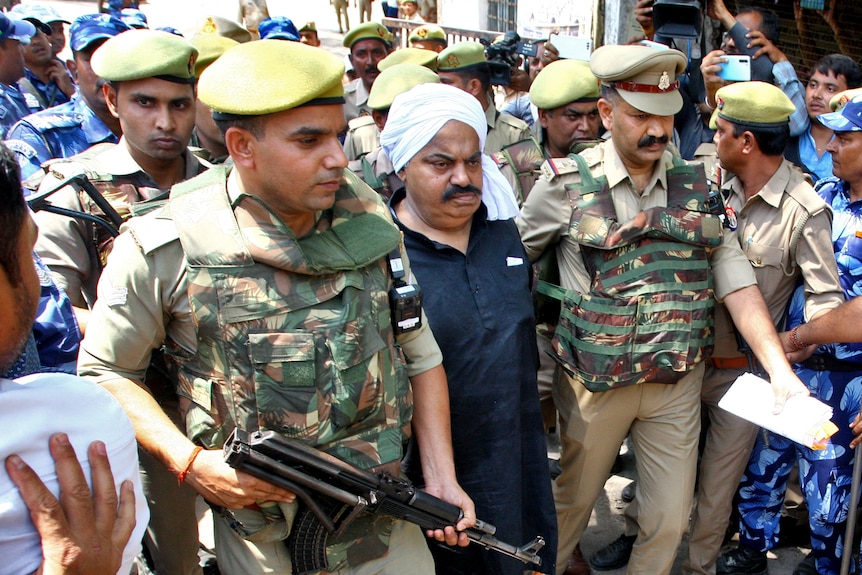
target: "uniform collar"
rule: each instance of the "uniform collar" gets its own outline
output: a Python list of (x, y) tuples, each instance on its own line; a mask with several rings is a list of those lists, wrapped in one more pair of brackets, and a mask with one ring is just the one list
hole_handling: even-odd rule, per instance
[[(132, 157), (128, 150), (128, 145), (124, 137), (121, 137), (117, 144), (107, 149), (99, 155), (99, 160), (103, 166), (110, 167), (110, 173), (120, 176), (124, 175), (143, 174), (150, 178), (146, 173), (137, 163)], [(199, 174), (202, 170), (202, 165), (198, 158), (187, 148), (184, 152), (185, 166), (185, 172), (184, 179), (190, 179)]]
[(117, 142), (117, 137), (104, 123), (87, 104), (80, 95), (80, 92), (75, 92), (71, 100), (72, 105), (75, 113), (81, 115), (81, 128), (87, 140), (91, 144), (95, 144), (105, 142)]
[[(762, 189), (757, 192), (753, 197), (758, 196), (766, 203), (774, 208), (779, 208), (785, 188), (788, 189), (788, 185), (790, 181), (793, 169), (788, 161), (785, 159)], [(738, 177), (734, 175), (722, 188), (730, 188), (734, 194), (738, 196), (743, 206), (746, 204), (745, 194), (741, 182)]]
[[(631, 181), (629, 173), (618, 153), (612, 139), (599, 145), (604, 149), (604, 174), (607, 179), (609, 188), (611, 188), (626, 180)], [(656, 164), (654, 171), (649, 183), (645, 189), (642, 195), (648, 195), (655, 186), (660, 183), (662, 188), (666, 189), (667, 185), (666, 174), (668, 167), (672, 167), (673, 160), (671, 152), (666, 149)]]

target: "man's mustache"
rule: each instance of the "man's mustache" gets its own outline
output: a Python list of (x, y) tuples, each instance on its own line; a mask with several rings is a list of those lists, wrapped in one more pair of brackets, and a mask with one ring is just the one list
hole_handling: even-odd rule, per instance
[(469, 184), (466, 186), (449, 186), (445, 191), (440, 202), (446, 202), (454, 196), (459, 194), (472, 193), (481, 196), (482, 192), (478, 187)]
[(666, 144), (670, 141), (667, 135), (659, 137), (651, 136), (645, 136), (639, 140), (637, 146), (640, 147), (646, 147), (651, 146), (657, 144)]

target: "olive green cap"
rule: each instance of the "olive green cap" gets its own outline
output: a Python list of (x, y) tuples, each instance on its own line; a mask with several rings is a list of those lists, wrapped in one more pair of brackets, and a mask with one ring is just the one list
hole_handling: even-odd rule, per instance
[(306, 22), (303, 26), (299, 28), (298, 32), (308, 31), (312, 31), (317, 32), (316, 23), (313, 21), (308, 21), (310, 22)]
[(102, 78), (109, 81), (128, 81), (154, 77), (178, 83), (194, 83), (196, 78), (195, 73), (195, 64), (199, 51), (187, 40), (179, 36), (162, 31), (146, 29), (132, 29), (109, 39), (94, 52), (91, 61), (92, 70)]
[(391, 107), (394, 98), (398, 95), (405, 92), (418, 85), (428, 83), (439, 83), (440, 79), (438, 75), (426, 67), (411, 63), (404, 63), (394, 65), (381, 72), (372, 86), (367, 103), (368, 107), (374, 110), (385, 110)]
[(687, 62), (686, 56), (680, 51), (673, 49), (661, 49), (640, 45), (606, 45), (595, 50), (590, 59), (590, 69), (603, 85), (613, 87), (628, 104), (645, 113), (662, 116), (675, 115), (681, 108), (683, 103), (676, 76), (684, 72)]
[(241, 23), (219, 16), (204, 16), (198, 21), (193, 29), (192, 37), (202, 34), (212, 34), (229, 38), (241, 43), (252, 41), (252, 34)]
[(573, 102), (594, 101), (600, 97), (599, 82), (590, 70), (589, 65), (585, 62), (577, 60), (558, 60), (544, 66), (534, 80), (529, 91), (530, 102), (540, 109), (551, 110)]
[(385, 58), (378, 63), (377, 68), (382, 72), (393, 66), (401, 64), (413, 64), (425, 67), (433, 71), (437, 71), (437, 53), (429, 50), (408, 47), (397, 50), (391, 53)]
[(445, 43), (447, 42), (446, 34), (442, 27), (435, 24), (424, 24), (415, 28), (414, 28), (409, 37), (409, 42), (412, 43), (416, 41), (435, 40)]
[(344, 69), (341, 59), (327, 51), (297, 42), (287, 42), (279, 40), (261, 40), (239, 45), (227, 51), (205, 70), (200, 79), (198, 93), (199, 98), (214, 111), (214, 115), (254, 116), (274, 113), (306, 105), (343, 103), (343, 87), (341, 81)]
[(484, 51), (484, 46), (478, 42), (466, 41), (451, 46), (440, 52), (437, 58), (438, 62), (437, 66), (438, 72), (443, 72), (454, 71), (472, 66), (487, 63)]
[(195, 66), (195, 76), (199, 78), (203, 71), (227, 50), (238, 45), (238, 42), (229, 38), (210, 34), (202, 34), (192, 38), (189, 42), (197, 49), (199, 54)]
[(736, 124), (757, 128), (775, 127), (788, 124), (790, 116), (796, 109), (792, 102), (781, 89), (770, 83), (755, 81), (732, 83), (721, 88), (715, 93), (716, 107), (710, 121), (710, 128), (715, 130), (717, 117)]
[(856, 96), (862, 95), (862, 88), (854, 88), (839, 93), (832, 97), (829, 103), (830, 109), (834, 112), (841, 111), (846, 104)]
[(392, 42), (393, 37), (386, 27), (376, 22), (367, 22), (354, 28), (346, 34), (343, 40), (343, 47), (351, 48), (355, 43), (362, 40), (372, 39), (381, 41), (388, 45)]

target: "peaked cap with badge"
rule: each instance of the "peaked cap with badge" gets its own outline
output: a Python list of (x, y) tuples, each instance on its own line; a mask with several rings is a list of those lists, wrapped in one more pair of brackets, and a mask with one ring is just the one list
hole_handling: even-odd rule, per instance
[(153, 77), (177, 83), (193, 84), (196, 80), (195, 73), (195, 65), (199, 51), (186, 39), (163, 31), (144, 29), (132, 29), (109, 39), (93, 53), (91, 64), (93, 71), (103, 79), (116, 82), (136, 80)]
[(557, 60), (543, 67), (534, 80), (529, 91), (530, 102), (539, 109), (550, 110), (575, 102), (597, 101), (600, 96), (599, 83), (586, 62), (575, 60)]
[(201, 20), (197, 22), (191, 35), (194, 36), (201, 34), (213, 34), (230, 38), (238, 42), (243, 43), (248, 42), (252, 40), (252, 34), (241, 23), (219, 16), (204, 16)]
[(343, 40), (343, 46), (352, 50), (353, 45), (362, 40), (378, 40), (384, 43), (388, 48), (393, 40), (393, 36), (385, 26), (375, 22), (367, 22), (354, 28), (346, 34)]
[(862, 88), (853, 88), (839, 93), (832, 97), (829, 103), (830, 108), (832, 112), (836, 112), (841, 111), (842, 108), (855, 97), (862, 94)]
[(424, 24), (413, 29), (409, 36), (409, 43), (412, 43), (416, 41), (435, 40), (443, 43), (447, 43), (447, 39), (446, 34), (443, 28), (435, 24)]
[(437, 70), (440, 72), (456, 71), (462, 69), (483, 64), (487, 65), (484, 46), (478, 42), (466, 41), (451, 46), (439, 53), (437, 59)]
[(409, 47), (397, 50), (391, 53), (385, 58), (380, 61), (377, 66), (380, 72), (399, 64), (413, 64), (421, 66), (433, 71), (437, 71), (437, 53), (433, 51)]
[(715, 93), (716, 107), (710, 120), (710, 129), (716, 129), (716, 117), (732, 123), (753, 128), (767, 128), (788, 125), (790, 116), (796, 109), (791, 100), (786, 96), (782, 90), (773, 84), (759, 81), (732, 83), (721, 88)]
[(590, 59), (590, 69), (603, 85), (614, 88), (625, 101), (636, 109), (653, 115), (668, 116), (676, 114), (682, 107), (683, 102), (676, 77), (684, 72), (688, 60), (683, 53), (674, 49), (661, 49), (638, 45), (608, 45), (596, 49)]
[(344, 72), (344, 65), (338, 57), (327, 51), (297, 42), (287, 42), (279, 40), (261, 40), (240, 45), (228, 50), (202, 73), (199, 84), (198, 97), (208, 106), (213, 109), (214, 117), (251, 116), (271, 114), (306, 105), (340, 104), (344, 102), (341, 79)]
[(838, 111), (830, 113), (819, 115), (818, 120), (826, 127), (836, 132), (858, 132), (862, 131), (862, 93), (853, 97)]

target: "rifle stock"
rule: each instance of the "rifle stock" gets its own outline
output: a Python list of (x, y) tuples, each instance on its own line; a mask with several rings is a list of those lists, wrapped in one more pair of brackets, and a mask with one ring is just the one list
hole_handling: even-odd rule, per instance
[[(234, 468), (294, 492), (304, 504), (295, 518), (288, 543), (293, 561), (294, 574), (301, 574), (327, 569), (325, 550), (328, 538), (339, 536), (358, 514), (365, 511), (375, 514), (388, 515), (419, 525), (422, 529), (442, 529), (447, 526), (455, 526), (462, 517), (461, 509), (414, 487), (410, 482), (385, 473), (375, 474), (355, 467), (330, 455), (270, 431), (249, 432), (236, 428), (224, 445), (225, 461)], [(494, 526), (477, 520), (476, 525), (464, 531), (470, 540), (486, 548), (537, 566), (542, 563), (537, 553), (546, 543), (541, 536), (520, 547), (496, 539)]]

